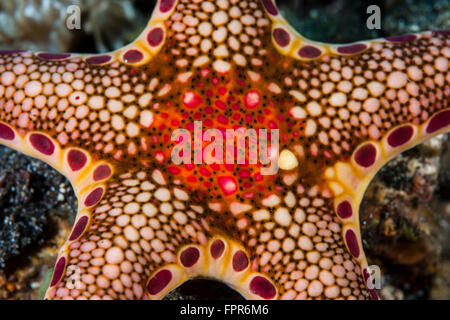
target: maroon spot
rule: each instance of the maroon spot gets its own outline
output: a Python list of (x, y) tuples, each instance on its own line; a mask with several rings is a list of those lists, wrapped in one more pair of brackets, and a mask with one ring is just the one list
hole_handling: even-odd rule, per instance
[(148, 292), (152, 295), (154, 295), (162, 291), (169, 283), (172, 279), (172, 272), (168, 270), (165, 269), (160, 271), (148, 282), (147, 288)]
[(96, 168), (94, 172), (93, 177), (95, 181), (99, 181), (105, 179), (111, 175), (111, 170), (109, 166), (107, 165), (100, 165), (100, 166)]
[(338, 216), (344, 219), (348, 218), (352, 216), (352, 208), (351, 204), (347, 201), (342, 201), (337, 207), (337, 212)]
[(103, 194), (103, 188), (101, 187), (97, 187), (99, 188), (94, 189), (87, 197), (85, 201), (85, 205), (88, 207), (92, 206), (99, 202)]
[(313, 46), (308, 45), (301, 48), (298, 53), (301, 57), (308, 58), (315, 58), (321, 55), (321, 51), (317, 48)]
[(350, 252), (355, 258), (358, 258), (360, 253), (359, 246), (356, 235), (355, 234), (352, 230), (347, 230), (345, 234), (345, 239)]
[(87, 158), (85, 154), (82, 152), (78, 150), (70, 150), (68, 154), (68, 161), (70, 168), (71, 166), (72, 171), (77, 171), (84, 167), (87, 162)]
[(416, 35), (410, 34), (407, 34), (403, 35), (387, 37), (385, 39), (392, 42), (407, 42), (412, 41), (416, 39)]
[(0, 50), (0, 54), (5, 55), (19, 53), (25, 52), (25, 50)]
[(215, 240), (212, 244), (210, 248), (210, 250), (211, 254), (214, 259), (217, 259), (222, 256), (223, 253), (225, 249), (225, 246), (222, 240)]
[(414, 131), (412, 127), (410, 126), (404, 126), (394, 130), (388, 137), (387, 141), (389, 145), (393, 147), (397, 147), (402, 145), (409, 141), (413, 135)]
[(233, 265), (233, 269), (237, 272), (243, 271), (248, 265), (249, 263), (247, 256), (241, 249), (234, 254), (232, 263)]
[(371, 144), (367, 144), (358, 149), (355, 155), (355, 162), (361, 166), (366, 168), (371, 166), (375, 163), (376, 155), (376, 151), (375, 147)]
[(63, 274), (65, 267), (66, 263), (66, 259), (65, 257), (61, 257), (56, 264), (55, 267), (51, 283), (50, 285), (51, 287), (56, 285), (60, 280)]
[(105, 55), (101, 55), (99, 56), (93, 56), (86, 59), (86, 62), (90, 64), (97, 65), (106, 63), (110, 61), (111, 60), (111, 56)]
[(161, 0), (160, 7), (160, 11), (164, 13), (168, 12), (173, 6), (175, 1), (176, 0)]
[(366, 49), (368, 47), (364, 44), (360, 43), (359, 44), (355, 44), (344, 46), (338, 47), (337, 51), (342, 54), (354, 54), (362, 51)]
[(127, 51), (124, 55), (124, 61), (128, 63), (136, 63), (142, 60), (143, 59), (143, 55), (140, 51), (132, 49), (132, 50)]
[(49, 138), (44, 135), (40, 134), (32, 134), (30, 137), (30, 141), (33, 147), (39, 151), (40, 152), (48, 156), (49, 156), (53, 154), (55, 148), (53, 143)]
[(434, 35), (450, 35), (450, 30), (433, 30), (432, 33)]
[(289, 33), (285, 30), (281, 28), (276, 28), (273, 33), (274, 38), (276, 42), (279, 46), (284, 47), (288, 45), (290, 41), (290, 37)]
[(69, 55), (71, 54), (63, 53), (39, 53), (37, 56), (42, 59), (47, 60), (58, 60), (65, 59), (71, 56)]
[(88, 218), (87, 216), (82, 216), (78, 221), (75, 226), (69, 239), (69, 241), (72, 241), (78, 238), (82, 233), (85, 229), (89, 219)]
[(14, 139), (15, 135), (14, 131), (8, 126), (4, 124), (0, 123), (0, 138), (6, 140), (10, 140), (10, 141)]
[(273, 284), (265, 278), (260, 276), (255, 276), (250, 283), (250, 290), (252, 293), (261, 297), (264, 299), (270, 299), (274, 298), (276, 294), (276, 290)]
[(428, 133), (432, 133), (441, 129), (449, 125), (450, 125), (450, 110), (446, 110), (444, 111), (439, 113), (433, 116), (432, 118), (429, 122), (427, 126), (426, 131)]
[(372, 300), (379, 300), (379, 298), (377, 292), (375, 288), (370, 289), (367, 285), (368, 285), (368, 281), (370, 276), (367, 270), (368, 269), (363, 269), (363, 274), (365, 282), (366, 287), (368, 290)]
[(162, 28), (156, 28), (152, 30), (148, 33), (147, 39), (150, 45), (155, 47), (159, 45), (162, 41), (164, 37), (164, 32)]
[(278, 10), (277, 9), (272, 1), (273, 0), (262, 0), (262, 2), (268, 12), (272, 15), (276, 15), (278, 14)]
[(192, 267), (199, 259), (200, 253), (198, 249), (194, 247), (192, 247), (183, 251), (180, 256), (180, 260), (183, 265), (184, 266), (188, 268)]

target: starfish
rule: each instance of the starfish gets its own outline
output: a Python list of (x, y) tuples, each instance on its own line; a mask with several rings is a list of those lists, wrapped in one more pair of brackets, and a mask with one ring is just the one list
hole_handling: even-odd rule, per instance
[[(159, 0), (147, 27), (134, 42), (114, 52), (92, 55), (15, 51), (0, 52), (0, 143), (47, 162), (70, 180), (78, 199), (78, 213), (70, 236), (60, 250), (46, 299), (159, 299), (188, 279), (206, 277), (221, 280), (249, 299), (377, 299), (376, 290), (369, 285), (371, 278), (361, 239), (358, 212), (365, 189), (379, 168), (397, 154), (450, 129), (450, 37), (448, 31), (434, 31), (340, 45), (315, 42), (302, 37), (285, 21), (272, 0)], [(239, 164), (203, 163), (174, 163), (171, 156), (179, 141), (172, 136), (177, 128), (193, 134), (196, 121), (201, 121), (204, 128), (222, 130), (244, 128), (279, 130), (279, 149), (268, 152), (280, 170), (267, 175), (261, 174), (262, 164), (245, 161)], [(199, 148), (207, 150), (202, 140)]]

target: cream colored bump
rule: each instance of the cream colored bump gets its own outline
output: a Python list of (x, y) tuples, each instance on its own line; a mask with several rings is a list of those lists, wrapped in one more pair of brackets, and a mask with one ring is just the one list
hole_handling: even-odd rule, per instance
[(120, 90), (118, 88), (114, 87), (110, 87), (105, 90), (105, 95), (109, 98), (116, 98), (120, 96)]
[(299, 163), (296, 157), (290, 150), (286, 149), (284, 149), (280, 154), (278, 162), (279, 167), (283, 170), (291, 170), (297, 167)]
[(325, 177), (328, 179), (333, 179), (335, 176), (335, 170), (333, 168), (329, 168), (325, 170)]
[(2, 72), (1, 79), (1, 83), (6, 86), (9, 86), (15, 82), (16, 78), (15, 74), (13, 72), (7, 71), (3, 73)]
[(134, 119), (137, 115), (137, 107), (133, 105), (129, 107), (123, 112), (123, 115), (129, 119)]
[(387, 83), (389, 87), (396, 89), (400, 88), (406, 85), (407, 81), (407, 76), (404, 72), (396, 71), (390, 74), (387, 79)]
[(130, 241), (137, 241), (139, 238), (139, 234), (136, 229), (132, 226), (128, 225), (124, 230), (124, 236)]
[(339, 92), (332, 94), (332, 95), (329, 99), (329, 103), (333, 106), (337, 107), (341, 107), (345, 105), (347, 101), (347, 97), (344, 93), (340, 92)]
[[(94, 109), (103, 109), (104, 102), (104, 98), (99, 96), (91, 97), (88, 103), (89, 106)], [(117, 112), (121, 112), (123, 109), (123, 104), (121, 101), (112, 99), (113, 100), (108, 100), (107, 106), (110, 111), (114, 113)], [(95, 99), (91, 101), (92, 98), (96, 98)]]
[(87, 104), (88, 104), (89, 107), (95, 110), (103, 109), (104, 107), (104, 97), (102, 96), (94, 96), (89, 99)]
[(341, 195), (344, 191), (342, 185), (336, 182), (332, 181), (329, 185), (333, 192), (335, 196), (337, 196)]
[(141, 192), (143, 193), (139, 193), (136, 197), (136, 201), (141, 202), (147, 202), (149, 201), (151, 197), (151, 193), (147, 192)]
[(289, 110), (290, 114), (296, 119), (305, 119), (307, 117), (307, 113), (306, 112), (302, 107), (296, 106)]
[(227, 35), (227, 29), (224, 27), (222, 26), (213, 32), (213, 36), (212, 36), (214, 41), (218, 43), (220, 43), (224, 41), (226, 39)]
[(197, 18), (190, 15), (186, 15), (185, 17), (184, 15), (183, 22), (184, 24), (190, 27), (194, 27), (198, 25), (199, 21)]
[(255, 18), (251, 15), (247, 14), (243, 16), (242, 15), (241, 20), (244, 25), (248, 25), (250, 26), (255, 24)]
[(124, 208), (124, 212), (128, 214), (133, 214), (137, 213), (140, 209), (140, 207), (138, 203), (132, 202), (133, 203), (128, 203)]
[(224, 73), (228, 72), (231, 68), (231, 65), (227, 62), (223, 60), (216, 60), (213, 64), (214, 69), (218, 72), (220, 73)]
[(151, 126), (154, 120), (154, 117), (152, 112), (148, 110), (144, 110), (146, 111), (142, 111), (140, 117), (140, 123), (143, 127), (148, 128)]
[(435, 61), (435, 68), (439, 71), (443, 73), (443, 72), (447, 72), (449, 63), (447, 58), (443, 57), (438, 57)]
[(104, 122), (108, 122), (110, 119), (110, 114), (108, 110), (101, 110), (99, 113), (99, 117), (100, 121)]
[(318, 116), (322, 113), (322, 109), (321, 105), (316, 102), (317, 101), (311, 101), (313, 102), (309, 102), (306, 107), (308, 112), (311, 116)]
[(212, 43), (209, 39), (206, 39), (202, 40), (202, 41), (200, 45), (201, 50), (205, 53), (209, 51), (209, 49), (210, 51), (212, 47)]
[(228, 43), (231, 49), (232, 49), (236, 51), (238, 51), (240, 47), (240, 43), (239, 40), (238, 40), (233, 36), (232, 36), (228, 38)]
[(212, 25), (208, 22), (202, 22), (199, 26), (198, 28), (199, 34), (203, 36), (204, 37), (209, 37), (211, 34), (213, 29)]
[(126, 129), (127, 135), (132, 138), (138, 136), (140, 131), (140, 130), (139, 126), (132, 122), (130, 123), (128, 123)]
[(193, 66), (195, 67), (199, 67), (209, 62), (209, 57), (205, 55), (203, 55), (199, 57), (195, 60), (194, 61)]
[(224, 9), (222, 10), (228, 9), (229, 5), (229, 4), (228, 0), (216, 0), (216, 3), (220, 9)]
[(202, 7), (203, 11), (210, 13), (215, 11), (215, 7), (214, 4), (209, 1), (207, 1), (202, 3)]
[(375, 81), (371, 81), (367, 86), (369, 91), (372, 96), (377, 97), (384, 93), (385, 87), (382, 83)]
[(185, 201), (189, 200), (189, 197), (187, 193), (183, 190), (178, 188), (174, 188), (173, 191), (175, 196), (178, 200)]
[(228, 57), (229, 53), (226, 45), (222, 44), (221, 43), (214, 51), (214, 55), (219, 58), (226, 57)]
[(251, 209), (252, 207), (251, 205), (243, 203), (236, 202), (232, 202), (229, 207), (230, 207), (230, 210), (233, 215), (237, 215), (247, 211)]
[(112, 127), (117, 130), (121, 130), (123, 129), (125, 125), (124, 121), (122, 117), (117, 115), (113, 115), (111, 123)]
[(147, 203), (143, 205), (142, 209), (143, 213), (147, 215), (149, 217), (153, 217), (157, 212), (157, 210), (155, 206), (151, 203)]
[(155, 181), (156, 182), (161, 185), (166, 185), (166, 182), (164, 176), (160, 170), (157, 169), (152, 172), (152, 177)]
[(280, 208), (279, 208), (275, 211), (274, 216), (275, 221), (282, 226), (289, 226), (290, 223), (292, 219), (288, 209), (283, 207), (282, 207)]
[(296, 203), (296, 199), (294, 195), (290, 190), (286, 196), (285, 196), (284, 200), (286, 204), (289, 208), (293, 208), (294, 207)]
[(64, 83), (60, 84), (58, 84), (55, 89), (55, 93), (61, 98), (63, 98), (69, 96), (72, 92), (73, 90), (71, 86)]
[(25, 86), (24, 90), (26, 95), (30, 97), (34, 97), (38, 95), (42, 92), (42, 84), (38, 81), (29, 81)]
[(305, 135), (307, 136), (311, 136), (316, 133), (317, 129), (317, 124), (315, 120), (309, 119), (306, 124), (305, 131)]
[(233, 20), (228, 24), (228, 28), (231, 33), (236, 35), (242, 32), (242, 25), (239, 21), (235, 20)]
[(255, 82), (259, 82), (261, 79), (261, 75), (259, 73), (252, 71), (247, 71), (247, 74), (251, 81)]
[(281, 200), (280, 199), (277, 195), (273, 194), (271, 194), (271, 195), (263, 199), (262, 202), (263, 205), (269, 207), (273, 207), (279, 204)]
[(408, 76), (411, 80), (418, 81), (422, 80), (423, 76), (423, 74), (421, 70), (416, 66), (411, 66), (407, 68), (407, 72)]
[(241, 11), (237, 6), (233, 6), (229, 11), (229, 14), (231, 18), (239, 18), (241, 15)]
[(150, 240), (154, 238), (154, 230), (149, 227), (145, 227), (141, 229), (140, 228), (140, 233), (143, 239), (144, 238), (146, 240)]
[(301, 102), (305, 102), (307, 100), (305, 96), (300, 92), (296, 90), (292, 90), (288, 92), (290, 93), (288, 94), (291, 94), (297, 101)]
[(105, 254), (105, 259), (107, 263), (112, 264), (118, 264), (122, 262), (124, 258), (124, 255), (122, 250), (118, 247), (112, 247), (108, 249)]
[(179, 211), (175, 212), (173, 216), (175, 220), (177, 223), (182, 225), (186, 224), (188, 220), (186, 215), (182, 212)]
[(270, 92), (275, 94), (279, 94), (283, 91), (281, 89), (276, 83), (272, 82), (270, 83), (269, 83), (267, 87)]
[(228, 22), (228, 15), (223, 11), (217, 11), (219, 12), (215, 12), (212, 17), (212, 23), (216, 26), (220, 26)]
[(152, 94), (150, 93), (145, 93), (139, 98), (138, 103), (143, 108), (148, 106), (152, 98)]
[(323, 285), (320, 281), (316, 280), (314, 280), (309, 284), (308, 288), (308, 292), (309, 296), (314, 297), (320, 296), (322, 294), (324, 287), (323, 289)]
[(359, 100), (364, 100), (366, 99), (368, 95), (368, 91), (366, 89), (362, 88), (357, 88), (353, 90), (352, 94), (352, 98)]
[(173, 212), (173, 208), (171, 204), (166, 202), (167, 203), (162, 203), (160, 206), (160, 211), (164, 214), (168, 215), (172, 213)]
[(247, 60), (246, 59), (243, 55), (239, 54), (235, 54), (233, 57), (233, 61), (238, 65), (241, 66), (245, 66), (247, 64)]
[(283, 241), (282, 246), (283, 251), (288, 252), (290, 252), (295, 249), (295, 242), (294, 240), (290, 238), (287, 238)]
[(84, 106), (79, 106), (76, 110), (75, 116), (77, 117), (75, 118), (81, 119), (85, 117), (86, 117), (89, 112), (89, 108), (87, 106), (83, 105)]
[(298, 243), (299, 246), (302, 250), (309, 251), (313, 249), (313, 244), (310, 238), (304, 235), (299, 238)]
[(261, 209), (253, 212), (253, 219), (256, 221), (268, 220), (270, 217), (270, 213), (266, 210), (265, 209)]
[(365, 101), (364, 100), (363, 106), (364, 110), (365, 110), (370, 113), (376, 112), (379, 108), (380, 107), (380, 103), (378, 99), (374, 98), (370, 98)]
[(170, 200), (170, 193), (168, 189), (164, 188), (160, 188), (156, 190), (154, 195), (158, 200), (162, 201), (166, 201)]
[(140, 214), (137, 214), (132, 216), (131, 221), (132, 225), (137, 229), (139, 229), (146, 225), (147, 223), (147, 219), (144, 215)]

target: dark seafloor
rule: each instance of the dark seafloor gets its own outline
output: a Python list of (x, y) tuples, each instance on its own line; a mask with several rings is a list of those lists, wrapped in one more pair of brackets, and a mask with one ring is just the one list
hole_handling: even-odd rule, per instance
[[(382, 274), (382, 288), (379, 293), (383, 299), (450, 299), (450, 135), (441, 135), (393, 159), (378, 174), (367, 190), (360, 212), (362, 236), (369, 263), (380, 266)], [(76, 210), (76, 199), (69, 182), (49, 166), (0, 145), (0, 299), (38, 299), (45, 287), (43, 278), (48, 278), (55, 261), (58, 248), (63, 244), (71, 229)], [(0, 2), (0, 49), (22, 49), (48, 51), (103, 52), (117, 48), (131, 41), (140, 33), (151, 13), (155, 1), (136, 0), (53, 0), (49, 6), (41, 6), (36, 0), (10, 0)], [(305, 36), (318, 41), (342, 43), (405, 33), (437, 29), (450, 29), (450, 0), (395, 0), (379, 1), (323, 0), (277, 0), (283, 14), (292, 25)], [(236, 299), (241, 297), (237, 292), (218, 282), (209, 280), (194, 280), (186, 283), (168, 295), (167, 299)], [(82, 13), (82, 30), (69, 30), (65, 27), (66, 9), (71, 4), (79, 5)], [(366, 8), (374, 3), (381, 8), (381, 30), (366, 29)]]

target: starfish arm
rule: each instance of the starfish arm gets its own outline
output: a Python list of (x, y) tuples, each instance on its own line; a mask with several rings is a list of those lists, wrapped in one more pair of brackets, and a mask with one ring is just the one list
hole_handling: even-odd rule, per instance
[[(347, 45), (331, 45), (309, 41), (294, 32), (281, 17), (272, 17), (272, 40), (276, 50), (288, 58), (277, 61), (280, 87), (285, 100), (291, 100), (291, 106), (286, 110), (293, 121), (288, 130), (292, 143), (283, 147), (289, 150), (287, 162), (296, 164), (294, 170), (302, 178), (322, 181), (318, 184), (333, 194), (333, 210), (341, 222), (343, 243), (359, 264), (362, 280), (368, 280), (367, 262), (362, 249), (358, 211), (366, 188), (378, 170), (388, 161), (400, 153), (432, 137), (450, 130), (450, 75), (449, 71), (450, 39), (448, 31), (434, 31), (360, 42)], [(319, 173), (319, 179), (311, 177), (310, 172)], [(376, 291), (369, 290), (372, 297), (376, 299)]]
[(202, 274), (206, 271), (194, 261), (197, 267), (193, 268), (183, 255), (183, 250), (188, 243), (190, 250), (201, 250), (202, 254), (200, 259), (204, 261), (203, 252), (207, 244), (206, 229), (203, 223), (205, 210), (200, 206), (193, 205), (188, 192), (155, 166), (138, 171), (117, 173), (101, 186), (97, 186), (89, 195), (80, 199), (79, 212), (70, 237), (60, 250), (51, 283), (46, 295), (46, 299), (151, 299), (160, 298), (172, 288), (183, 282), (191, 276), (197, 274)]

